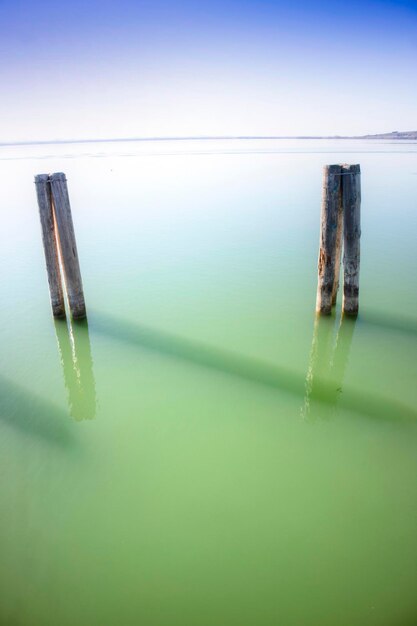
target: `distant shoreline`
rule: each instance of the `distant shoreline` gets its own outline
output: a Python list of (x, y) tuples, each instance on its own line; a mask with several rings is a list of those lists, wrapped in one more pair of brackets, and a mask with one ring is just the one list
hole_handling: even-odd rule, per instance
[(155, 137), (106, 138), (70, 139), (19, 141), (0, 142), (0, 147), (39, 145), (66, 144), (109, 143), (144, 142), (196, 141), (245, 140), (347, 140), (417, 140), (417, 131), (399, 132), (395, 131), (390, 133), (358, 136), (251, 136), (187, 136)]

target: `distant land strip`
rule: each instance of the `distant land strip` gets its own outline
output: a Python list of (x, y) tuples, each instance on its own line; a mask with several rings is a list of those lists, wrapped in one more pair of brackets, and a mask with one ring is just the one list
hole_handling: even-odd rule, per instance
[(178, 136), (156, 137), (100, 138), (78, 139), (60, 139), (0, 142), (0, 146), (21, 146), (36, 145), (69, 144), (104, 143), (133, 142), (147, 142), (192, 141), (239, 140), (279, 140), (292, 139), (315, 140), (321, 139), (336, 140), (342, 139), (375, 140), (417, 140), (417, 131), (394, 131), (392, 132), (379, 134), (356, 136), (344, 136), (340, 135), (330, 136), (307, 136), (247, 136), (243, 135), (237, 136), (227, 136), (223, 135), (215, 136)]

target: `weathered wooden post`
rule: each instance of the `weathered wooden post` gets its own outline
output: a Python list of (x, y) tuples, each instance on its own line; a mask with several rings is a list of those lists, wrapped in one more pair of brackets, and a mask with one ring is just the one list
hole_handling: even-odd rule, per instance
[(331, 313), (334, 291), (336, 264), (336, 247), (341, 201), (341, 165), (326, 165), (323, 170), (323, 188), (321, 220), (320, 243), (318, 265), (318, 283), (316, 305), (316, 311), (322, 314), (328, 315)]
[(51, 198), (51, 192), (48, 173), (35, 176), (35, 181), (39, 211), (42, 233), (43, 244), (46, 264), (50, 295), (53, 316), (59, 318), (65, 318), (65, 307), (59, 262), (56, 233)]
[[(339, 289), (340, 275), (341, 256), (342, 250), (343, 236), (343, 210), (342, 199), (339, 204), (337, 220), (336, 240), (335, 247), (335, 274), (332, 297), (332, 306), (336, 305), (337, 298), (337, 294)], [(343, 178), (341, 178), (341, 186), (343, 190)], [(342, 197), (342, 191), (341, 194)]]
[(342, 172), (343, 220), (344, 242), (344, 274), (343, 303), (342, 307), (343, 311), (346, 315), (356, 316), (358, 314), (359, 302), (359, 279), (360, 257), (360, 238), (361, 234), (360, 219), (361, 194), (360, 165), (342, 165)]
[(73, 319), (82, 319), (86, 317), (86, 310), (81, 276), (76, 243), (68, 192), (66, 178), (64, 173), (54, 173), (49, 177), (51, 188), (53, 206), (58, 232), (58, 237), (68, 299), (71, 312)]

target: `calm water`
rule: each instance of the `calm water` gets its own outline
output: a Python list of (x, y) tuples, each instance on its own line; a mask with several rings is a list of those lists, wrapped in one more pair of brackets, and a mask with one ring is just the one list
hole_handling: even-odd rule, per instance
[[(273, 626), (414, 626), (417, 622), (417, 288), (417, 143), (340, 141), (206, 142), (202, 141), (0, 147), (0, 291), (0, 623), (9, 626)], [(331, 319), (314, 320), (322, 164), (339, 162), (362, 164), (362, 252), (360, 314), (356, 322), (340, 319), (340, 307)], [(67, 173), (88, 311), (88, 324), (56, 323), (51, 317), (33, 175), (61, 170)]]

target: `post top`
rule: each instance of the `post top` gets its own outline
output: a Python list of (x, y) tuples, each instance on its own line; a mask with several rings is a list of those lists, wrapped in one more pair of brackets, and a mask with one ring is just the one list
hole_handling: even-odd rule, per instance
[(65, 173), (61, 172), (57, 172), (50, 175), (50, 180), (53, 181), (59, 180), (66, 181), (66, 178)]
[(339, 175), (343, 176), (345, 175), (360, 174), (360, 164), (348, 164), (330, 164), (323, 167), (324, 172), (333, 175)]
[(342, 170), (345, 172), (349, 171), (351, 173), (360, 173), (360, 164), (342, 164)]
[(34, 180), (35, 184), (47, 182), (49, 178), (49, 174), (38, 174), (37, 176), (36, 174)]
[(41, 174), (35, 175), (35, 183), (42, 183), (56, 181), (61, 181), (66, 182), (66, 177), (65, 173), (61, 172), (55, 172), (57, 173), (49, 174)]
[(341, 164), (327, 164), (323, 166), (323, 168), (324, 170), (330, 173), (339, 173), (341, 170)]

